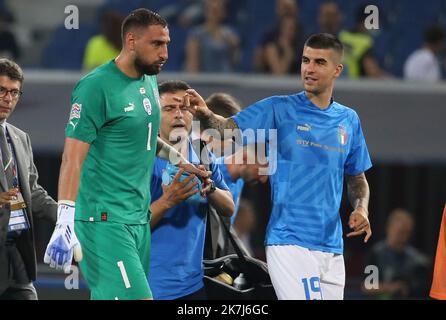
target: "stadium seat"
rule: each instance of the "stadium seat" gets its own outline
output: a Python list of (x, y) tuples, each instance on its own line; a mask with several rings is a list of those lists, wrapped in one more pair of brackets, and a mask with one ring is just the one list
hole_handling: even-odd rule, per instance
[(42, 67), (50, 69), (80, 70), (82, 67), (82, 63), (86, 44), (90, 38), (98, 31), (95, 28), (85, 25), (78, 29), (68, 30), (62, 25), (57, 28), (51, 41), (43, 52), (41, 61)]

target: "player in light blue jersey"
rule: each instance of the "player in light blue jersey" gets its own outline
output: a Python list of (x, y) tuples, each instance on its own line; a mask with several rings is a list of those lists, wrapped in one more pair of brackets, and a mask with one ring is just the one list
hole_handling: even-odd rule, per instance
[(343, 255), (342, 227), (339, 211), (345, 177), (349, 197), (353, 210), (349, 218), (349, 226), (352, 230), (347, 237), (360, 235), (366, 233), (365, 242), (371, 237), (371, 228), (368, 217), (369, 188), (364, 172), (372, 166), (358, 116), (355, 111), (332, 100), (335, 81), (342, 72), (343, 45), (335, 36), (328, 34), (314, 34), (305, 42), (301, 66), (301, 74), (305, 91), (292, 95), (271, 97), (256, 103), (228, 119), (213, 114), (195, 91), (189, 89), (190, 109), (200, 121), (202, 126), (219, 130), (222, 136), (225, 129), (276, 129), (277, 142), (270, 139), (271, 135), (266, 137), (267, 143), (277, 143), (277, 159), (269, 159), (271, 165), (277, 166), (270, 178), (273, 208), (266, 235), (267, 260), (272, 281), (279, 299), (343, 299), (345, 280), (345, 269)]

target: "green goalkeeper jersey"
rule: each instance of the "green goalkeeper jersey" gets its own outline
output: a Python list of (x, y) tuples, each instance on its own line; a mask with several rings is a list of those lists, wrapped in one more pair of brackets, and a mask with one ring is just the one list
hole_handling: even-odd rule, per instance
[(78, 82), (72, 94), (72, 106), (68, 124), (66, 128), (66, 137), (73, 138), (88, 143), (90, 147), (81, 171), (79, 192), (76, 201), (76, 220), (89, 221), (110, 221), (127, 224), (140, 224), (149, 222), (150, 182), (156, 151), (157, 137), (160, 121), (159, 97), (156, 76), (143, 76), (139, 78), (130, 78), (119, 70), (114, 61), (110, 61), (89, 73)]

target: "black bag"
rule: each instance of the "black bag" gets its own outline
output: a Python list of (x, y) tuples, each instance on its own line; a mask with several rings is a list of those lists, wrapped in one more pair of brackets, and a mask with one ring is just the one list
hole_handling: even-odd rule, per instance
[[(213, 260), (204, 260), (204, 283), (207, 296), (209, 300), (276, 300), (277, 298), (269, 276), (266, 263), (260, 260), (250, 257), (245, 257), (245, 261), (242, 261), (236, 253)], [(235, 282), (231, 285), (215, 278), (223, 272), (229, 275)]]
[[(204, 283), (206, 294), (209, 300), (278, 300), (271, 282), (266, 263), (249, 255), (233, 229), (229, 218), (220, 216), (213, 206), (208, 205), (207, 209), (208, 221), (206, 233), (206, 241), (203, 264), (204, 266)], [(198, 139), (192, 142), (195, 152), (199, 154), (203, 164), (208, 171), (210, 161), (206, 152), (201, 152), (208, 149), (202, 140)], [(223, 235), (225, 239), (222, 249), (218, 246), (217, 241), (218, 236), (216, 233)], [(213, 259), (206, 259), (206, 257), (214, 257), (222, 253), (226, 255)]]
[(243, 254), (240, 248), (222, 218), (221, 222), (234, 249), (237, 254), (232, 254), (215, 259), (203, 261), (204, 267), (204, 283), (207, 296), (209, 300), (278, 300), (271, 282), (266, 263), (258, 259)]

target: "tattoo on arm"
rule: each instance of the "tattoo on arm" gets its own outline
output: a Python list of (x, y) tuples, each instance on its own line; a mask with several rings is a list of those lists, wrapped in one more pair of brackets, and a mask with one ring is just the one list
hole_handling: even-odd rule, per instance
[(222, 137), (224, 136), (224, 130), (227, 129), (234, 129), (238, 128), (235, 122), (235, 121), (230, 118), (225, 118), (221, 116), (217, 115), (213, 113), (210, 113), (209, 116), (200, 119), (202, 124), (204, 127), (204, 129), (215, 129), (219, 132)]
[(369, 186), (364, 173), (357, 176), (346, 176), (348, 196), (350, 202), (353, 208), (355, 209), (359, 206), (363, 207), (368, 213), (368, 209), (369, 199), (370, 195)]

